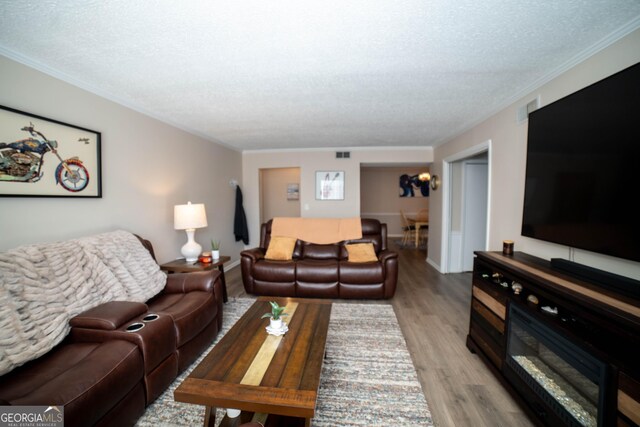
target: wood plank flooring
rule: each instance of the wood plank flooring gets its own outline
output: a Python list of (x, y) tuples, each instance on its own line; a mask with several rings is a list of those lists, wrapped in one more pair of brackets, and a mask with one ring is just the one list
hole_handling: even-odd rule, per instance
[[(425, 262), (426, 251), (411, 248), (401, 249), (390, 242), (390, 246), (399, 253), (399, 282), (394, 298), (386, 301), (340, 300), (335, 302), (370, 303), (383, 303), (392, 304), (409, 349), (436, 426), (480, 426), (529, 427), (534, 425), (505, 390), (477, 355), (471, 354), (465, 345), (469, 322), (469, 307), (471, 296), (471, 273), (442, 275)], [(245, 293), (241, 279), (240, 266), (225, 273), (229, 297), (255, 297)]]

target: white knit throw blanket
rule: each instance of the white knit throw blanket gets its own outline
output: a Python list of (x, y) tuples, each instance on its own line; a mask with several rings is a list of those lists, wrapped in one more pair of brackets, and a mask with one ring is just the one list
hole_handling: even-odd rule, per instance
[(136, 236), (126, 231), (115, 231), (107, 233), (61, 242), (22, 246), (5, 252), (0, 252), (0, 375), (44, 354), (64, 339), (70, 330), (68, 322), (75, 315), (106, 302), (117, 300), (145, 302), (162, 290), (166, 282), (166, 276)]

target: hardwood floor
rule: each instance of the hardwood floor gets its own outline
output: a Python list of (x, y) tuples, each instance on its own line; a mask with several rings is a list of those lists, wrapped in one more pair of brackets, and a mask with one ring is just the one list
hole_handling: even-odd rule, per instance
[[(465, 346), (469, 323), (469, 312), (471, 281), (471, 273), (442, 275), (425, 262), (426, 251), (412, 249), (401, 249), (390, 242), (390, 246), (399, 253), (399, 280), (397, 290), (393, 299), (386, 301), (335, 300), (346, 303), (383, 303), (392, 304), (412, 357), (436, 426), (502, 426), (507, 427), (534, 426), (477, 355), (472, 354)], [(241, 279), (240, 267), (225, 272), (229, 297), (254, 297), (245, 293)]]

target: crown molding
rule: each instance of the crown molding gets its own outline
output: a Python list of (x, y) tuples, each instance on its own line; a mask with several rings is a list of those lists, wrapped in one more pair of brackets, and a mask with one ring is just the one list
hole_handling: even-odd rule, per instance
[[(292, 148), (270, 149), (259, 149), (243, 150), (241, 154), (260, 154), (302, 152), (324, 152), (347, 151), (368, 151), (366, 152), (375, 151), (400, 151), (415, 150), (429, 152), (433, 152), (433, 147), (429, 146), (377, 146), (365, 147), (359, 146), (357, 147), (327, 147), (305, 148)], [(350, 159), (342, 159), (346, 161)]]
[(550, 72), (535, 80), (526, 87), (508, 98), (492, 111), (480, 118), (461, 127), (461, 130), (452, 136), (434, 143), (432, 147), (437, 147), (458, 137), (521, 99), (527, 95), (537, 90), (554, 79), (601, 51), (633, 32), (640, 29), (640, 16), (637, 16), (626, 24), (615, 31), (604, 37), (597, 42), (567, 60)]
[(16, 62), (34, 69), (49, 76), (81, 89), (141, 114), (188, 133), (200, 138), (240, 153), (241, 150), (211, 137), (198, 131), (191, 129), (171, 120), (147, 110), (124, 99), (114, 95), (82, 80), (56, 69), (6, 47), (0, 44), (0, 55), (4, 56)]

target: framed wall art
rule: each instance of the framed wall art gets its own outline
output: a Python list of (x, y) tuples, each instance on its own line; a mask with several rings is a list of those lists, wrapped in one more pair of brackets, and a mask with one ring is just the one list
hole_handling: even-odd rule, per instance
[(299, 200), (299, 184), (297, 183), (291, 183), (287, 184), (287, 200), (292, 200), (296, 201)]
[(429, 180), (421, 180), (419, 174), (412, 175), (406, 174), (401, 174), (399, 178), (399, 197), (429, 197)]
[(316, 200), (344, 200), (344, 171), (316, 171)]
[(11, 197), (82, 197), (101, 198), (101, 133), (77, 126), (6, 107), (0, 105), (0, 196)]

